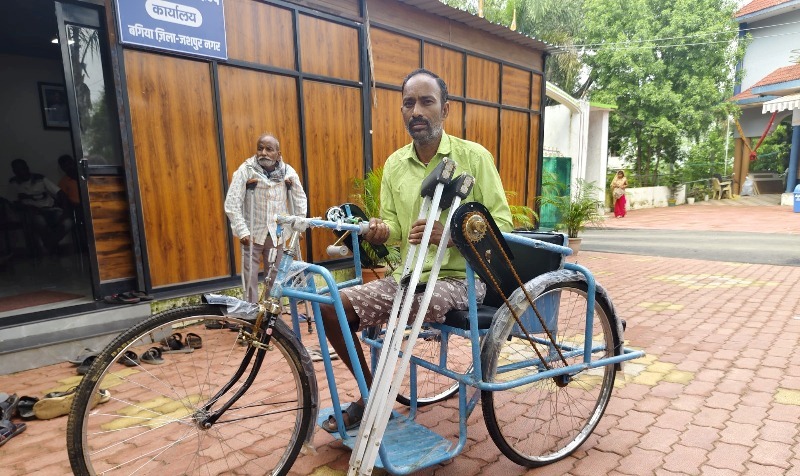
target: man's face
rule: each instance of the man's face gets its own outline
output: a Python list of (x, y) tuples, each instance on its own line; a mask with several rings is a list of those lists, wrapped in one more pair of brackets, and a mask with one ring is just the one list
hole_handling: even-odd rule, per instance
[(418, 74), (408, 80), (403, 91), (403, 99), (401, 110), (408, 132), (415, 142), (422, 144), (426, 144), (436, 141), (441, 137), (443, 130), (443, 122), (449, 112), (449, 103), (441, 103), (441, 90), (435, 78), (424, 74)]
[(277, 139), (271, 136), (262, 136), (257, 143), (257, 151), (256, 156), (259, 164), (268, 169), (272, 170), (281, 158), (280, 147)]

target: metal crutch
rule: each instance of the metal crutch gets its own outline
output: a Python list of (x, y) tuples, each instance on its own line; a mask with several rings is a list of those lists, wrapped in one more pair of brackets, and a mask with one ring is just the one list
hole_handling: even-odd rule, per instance
[[(445, 186), (450, 182), (455, 171), (455, 163), (447, 158), (425, 179), (422, 185), (421, 195), (424, 199), (420, 212), (420, 218), (427, 216), (425, 230), (420, 244), (409, 249), (403, 273), (405, 277), (413, 264), (414, 270), (406, 287), (400, 286), (396, 295), (384, 340), (384, 344), (376, 371), (362, 424), (350, 462), (350, 474), (354, 474), (365, 466), (364, 456), (369, 452), (368, 444), (374, 444), (374, 429), (380, 426), (379, 419), (383, 409), (388, 403), (386, 396), (395, 370), (411, 308), (415, 299), (414, 292), (422, 272), (433, 226), (441, 212), (440, 200)], [(386, 413), (387, 420), (390, 413)]]
[[(363, 446), (363, 455), (354, 454), (355, 458), (351, 458), (350, 474), (367, 475), (371, 474), (380, 450), (380, 445), (391, 415), (392, 406), (387, 403), (394, 401), (399, 391), (430, 302), (447, 246), (439, 245), (432, 269), (410, 333), (408, 337), (399, 362), (399, 366), (391, 373), (386, 373), (380, 376), (380, 382), (373, 395), (378, 398), (374, 405), (377, 414), (374, 420), (374, 427), (366, 429), (365, 434), (369, 434), (367, 441)], [(474, 183), (474, 178), (466, 174), (462, 174), (459, 178), (451, 182), (444, 193), (438, 207), (440, 211), (450, 208), (444, 227), (442, 242), (449, 240), (450, 223), (453, 215), (461, 200), (467, 197)], [(406, 293), (410, 293), (412, 303), (414, 290), (410, 283)], [(353, 465), (353, 460), (357, 458), (361, 456), (357, 467)], [(385, 391), (388, 386), (389, 390)]]
[(253, 232), (254, 213), (255, 195), (255, 191), (258, 181), (257, 179), (251, 179), (246, 182), (246, 191), (250, 198), (249, 215), (249, 220), (251, 222), (247, 224), (250, 234), (249, 239), (249, 258), (250, 260), (247, 277), (245, 277), (244, 269), (245, 267), (245, 254), (242, 252), (242, 277), (243, 295), (247, 301), (250, 301), (248, 294), (249, 285), (252, 277), (252, 265), (253, 243), (254, 239)]

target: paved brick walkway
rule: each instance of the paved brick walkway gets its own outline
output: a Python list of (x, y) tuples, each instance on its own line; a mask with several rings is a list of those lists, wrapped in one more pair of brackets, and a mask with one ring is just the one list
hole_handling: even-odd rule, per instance
[[(587, 443), (565, 460), (544, 468), (527, 470), (504, 458), (491, 441), (479, 410), (470, 417), (469, 437), (464, 453), (448, 464), (421, 471), (420, 475), (654, 475), (800, 475), (800, 268), (692, 260), (584, 252), (574, 259), (591, 269), (610, 293), (619, 314), (627, 320), (626, 344), (646, 351), (648, 356), (625, 365), (605, 415)], [(752, 214), (743, 207), (725, 207), (739, 212), (723, 218), (720, 207), (680, 206), (664, 209), (634, 211), (624, 220), (609, 219), (616, 226), (672, 228), (680, 224), (757, 228), (765, 232), (800, 233), (800, 216), (783, 207), (753, 207)], [(0, 460), (5, 476), (70, 474), (65, 447), (66, 417), (28, 423), (29, 429), (0, 448)], [(72, 383), (74, 366), (61, 364), (0, 377), (0, 391), (40, 396), (48, 390)], [(350, 453), (322, 431), (315, 436), (316, 454), (302, 456), (293, 467), (293, 475), (343, 475)], [(420, 417), (445, 435), (457, 435), (457, 401), (450, 401), (422, 409)], [(354, 388), (338, 360), (335, 368), (344, 388), (344, 402), (354, 397)], [(317, 364), (323, 406), (329, 403), (321, 365)]]

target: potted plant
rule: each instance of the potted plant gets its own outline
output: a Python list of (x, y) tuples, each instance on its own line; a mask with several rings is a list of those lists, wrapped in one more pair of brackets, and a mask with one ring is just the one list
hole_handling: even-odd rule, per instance
[(559, 231), (566, 231), (569, 239), (569, 245), (576, 255), (579, 250), (581, 241), (579, 234), (589, 224), (598, 224), (603, 220), (602, 203), (598, 198), (600, 190), (593, 182), (588, 182), (582, 179), (577, 179), (574, 193), (570, 194), (564, 185), (550, 181), (545, 183), (543, 187), (554, 187), (559, 192), (538, 198), (541, 204), (548, 204), (554, 207), (560, 217), (555, 229)]
[(692, 204), (698, 200), (702, 200), (706, 193), (702, 185), (696, 184), (687, 192), (687, 203)]
[(668, 187), (669, 189), (668, 206), (675, 206), (676, 204), (681, 185), (681, 182), (677, 181), (678, 180), (674, 180), (670, 182)]
[[(368, 171), (363, 178), (357, 177), (352, 179), (353, 189), (351, 196), (352, 201), (361, 207), (367, 217), (380, 217), (380, 193), (383, 170), (381, 166)], [(365, 282), (384, 277), (388, 267), (394, 269), (400, 261), (400, 252), (398, 246), (385, 246), (389, 253), (385, 256), (379, 256), (374, 245), (362, 240), (362, 247), (366, 255), (362, 261), (368, 273), (361, 273)]]
[(523, 205), (513, 205), (513, 200), (518, 194), (514, 191), (505, 191), (512, 217), (512, 223), (515, 230), (533, 230), (535, 223), (539, 218), (537, 213), (530, 207)]

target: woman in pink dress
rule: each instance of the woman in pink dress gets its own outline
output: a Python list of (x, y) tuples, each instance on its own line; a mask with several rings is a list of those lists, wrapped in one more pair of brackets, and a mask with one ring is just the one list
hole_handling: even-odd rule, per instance
[(613, 199), (614, 201), (614, 212), (615, 218), (623, 218), (626, 213), (626, 203), (625, 190), (628, 185), (627, 179), (623, 170), (619, 170), (611, 183)]

